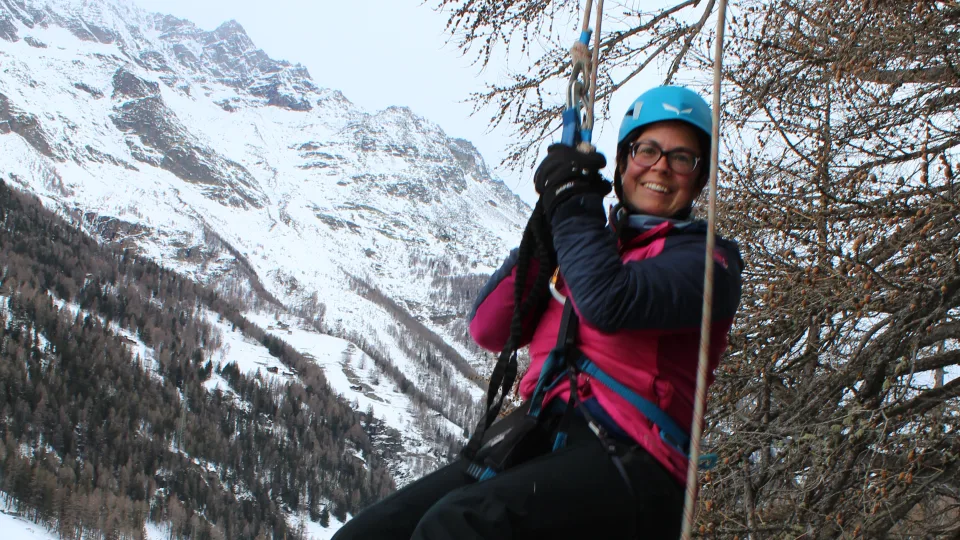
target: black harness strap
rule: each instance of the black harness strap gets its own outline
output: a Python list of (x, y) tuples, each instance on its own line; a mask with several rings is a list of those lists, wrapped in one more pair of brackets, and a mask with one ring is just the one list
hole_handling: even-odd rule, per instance
[[(461, 451), (461, 456), (469, 460), (474, 460), (483, 443), (484, 435), (487, 430), (496, 419), (506, 395), (516, 375), (517, 354), (514, 350), (506, 359), (501, 355), (492, 373), (487, 395), (486, 408), (471, 436), (466, 446)], [(513, 376), (505, 377), (505, 372)], [(494, 401), (499, 393), (499, 397), (494, 405)]]
[(565, 443), (569, 425), (578, 401), (577, 390), (578, 371), (575, 364), (576, 359), (582, 354), (575, 344), (578, 332), (578, 324), (579, 320), (574, 310), (572, 302), (568, 297), (565, 302), (555, 350), (562, 353), (569, 381), (569, 387), (570, 391), (565, 412), (558, 427), (554, 445), (554, 450), (561, 448)]

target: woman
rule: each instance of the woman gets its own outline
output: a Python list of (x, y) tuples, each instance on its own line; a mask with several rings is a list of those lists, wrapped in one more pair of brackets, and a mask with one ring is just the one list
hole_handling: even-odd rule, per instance
[[(707, 181), (712, 116), (709, 107), (694, 91), (665, 85), (641, 94), (624, 116), (619, 133), (614, 188), (619, 201), (606, 219), (603, 200), (611, 186), (599, 176), (606, 160), (599, 153), (586, 154), (554, 144), (535, 175), (540, 207), (547, 219), (560, 277), (540, 318), (522, 325), (520, 345), (530, 344), (531, 365), (519, 384), (523, 400), (534, 398), (544, 364), (565, 336), (573, 335), (574, 353), (597, 371), (578, 370), (573, 377), (560, 377), (542, 396), (542, 412), (533, 431), (519, 443), (500, 472), (478, 483), (466, 473), (476, 471), (469, 460), (459, 460), (404, 488), (356, 516), (334, 538), (434, 539), (569, 538), (675, 538), (679, 536), (687, 458), (683, 438), (691, 426), (699, 346), (706, 230), (702, 222), (689, 220), (692, 206)], [(471, 315), (470, 332), (478, 344), (492, 351), (502, 350), (510, 337), (518, 254), (516, 249), (483, 289)], [(710, 364), (711, 374), (720, 359), (739, 300), (741, 259), (736, 244), (720, 239), (715, 250), (715, 291)], [(560, 331), (565, 306), (570, 303), (578, 321), (576, 334)], [(577, 411), (562, 422), (568, 403)], [(565, 444), (556, 442), (562, 424)], [(534, 290), (531, 295), (550, 295), (552, 291)], [(577, 392), (571, 395), (571, 380), (576, 380)]]

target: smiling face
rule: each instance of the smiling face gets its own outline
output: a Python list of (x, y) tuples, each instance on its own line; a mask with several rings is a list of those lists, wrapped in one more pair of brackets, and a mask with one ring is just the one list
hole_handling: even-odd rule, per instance
[(687, 174), (679, 174), (669, 166), (667, 156), (663, 154), (655, 164), (646, 166), (640, 165), (628, 154), (625, 159), (619, 160), (624, 201), (635, 210), (645, 214), (662, 217), (671, 217), (691, 205), (702, 189), (703, 184), (701, 180), (705, 164), (701, 149), (697, 130), (685, 122), (673, 121), (666, 121), (649, 125), (633, 142), (649, 142), (655, 144), (665, 153), (680, 149), (689, 151), (700, 158), (700, 162), (695, 170)]

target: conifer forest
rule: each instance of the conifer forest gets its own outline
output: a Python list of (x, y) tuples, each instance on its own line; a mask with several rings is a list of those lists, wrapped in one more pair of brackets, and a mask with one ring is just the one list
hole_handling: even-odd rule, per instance
[[(371, 450), (370, 435), (378, 430), (375, 420), (357, 412), (330, 390), (320, 367), (239, 315), (239, 299), (225, 298), (177, 274), (116, 248), (103, 246), (47, 210), (35, 199), (0, 183), (0, 292), (6, 309), (0, 310), (0, 437), (0, 486), (17, 512), (52, 526), (62, 538), (142, 538), (145, 520), (170, 523), (172, 536), (187, 538), (296, 538), (283, 513), (306, 511), (318, 523), (356, 511), (394, 489), (393, 480)], [(286, 366), (300, 374), (303, 384), (273, 385), (239, 372), (235, 364), (214, 366), (206, 357), (219, 340), (201, 314), (205, 311), (230, 322), (234, 330), (259, 341)], [(116, 326), (158, 351), (155, 369), (147, 369)], [(232, 392), (210, 392), (202, 385), (215, 370), (228, 381)], [(64, 303), (76, 305), (87, 315), (76, 315)], [(25, 456), (20, 447), (40, 449)]]

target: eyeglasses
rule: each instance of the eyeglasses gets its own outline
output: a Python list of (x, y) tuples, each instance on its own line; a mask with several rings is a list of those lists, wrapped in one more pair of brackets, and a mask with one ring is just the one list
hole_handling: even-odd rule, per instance
[(675, 173), (682, 174), (688, 174), (693, 172), (698, 166), (700, 158), (687, 150), (680, 149), (664, 152), (656, 143), (645, 141), (634, 142), (630, 146), (630, 154), (632, 159), (637, 165), (647, 167), (652, 166), (658, 162), (662, 156), (666, 156), (668, 165)]

